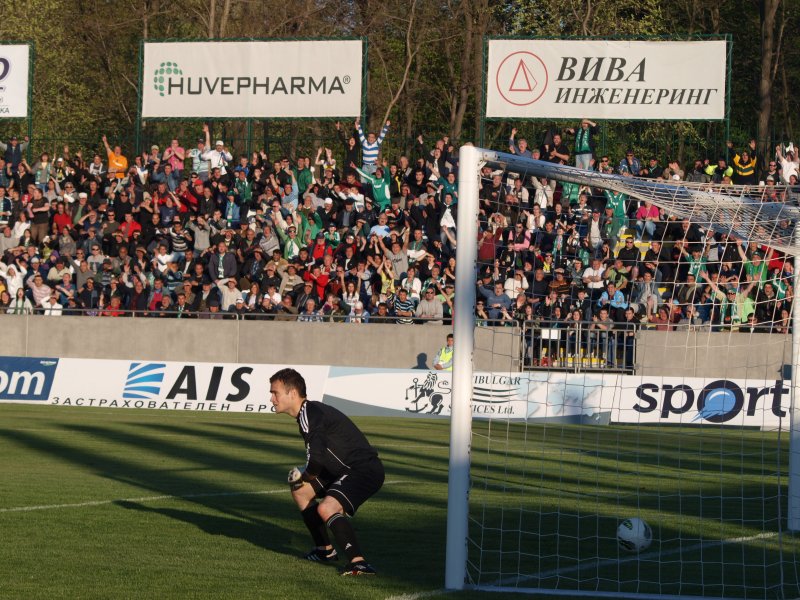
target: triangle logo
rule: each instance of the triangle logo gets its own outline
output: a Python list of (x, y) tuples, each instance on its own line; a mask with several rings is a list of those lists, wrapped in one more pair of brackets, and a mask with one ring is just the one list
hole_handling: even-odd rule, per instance
[[(524, 51), (516, 51), (506, 56), (500, 62), (494, 75), (496, 87), (494, 89), (505, 102), (518, 107), (531, 105), (540, 99), (548, 88), (548, 73), (547, 68), (541, 58), (532, 52)], [(495, 60), (491, 57), (490, 64)]]
[(510, 92), (531, 92), (537, 84), (536, 80), (530, 70), (525, 63), (523, 59), (520, 59), (508, 90)]

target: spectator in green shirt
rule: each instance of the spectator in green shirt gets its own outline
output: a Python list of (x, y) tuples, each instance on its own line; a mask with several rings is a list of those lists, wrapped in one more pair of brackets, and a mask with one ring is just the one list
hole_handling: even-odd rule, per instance
[(755, 281), (760, 290), (768, 278), (768, 264), (772, 258), (774, 251), (770, 248), (764, 257), (759, 249), (752, 252), (752, 257), (748, 257), (743, 247), (741, 240), (737, 240), (737, 247), (739, 255), (741, 259), (746, 273), (750, 276), (751, 280)]
[(358, 172), (363, 181), (369, 182), (372, 187), (374, 199), (382, 211), (390, 207), (391, 199), (391, 184), (392, 182), (390, 170), (388, 168), (388, 161), (384, 159), (381, 167), (377, 167), (374, 175), (370, 175), (365, 171), (358, 167), (352, 162), (350, 166)]
[(698, 245), (694, 245), (691, 250), (691, 253), (687, 251), (682, 241), (676, 241), (675, 244), (689, 265), (688, 274), (692, 274), (696, 279), (701, 277), (700, 272), (706, 272), (707, 259), (705, 255), (706, 248)]

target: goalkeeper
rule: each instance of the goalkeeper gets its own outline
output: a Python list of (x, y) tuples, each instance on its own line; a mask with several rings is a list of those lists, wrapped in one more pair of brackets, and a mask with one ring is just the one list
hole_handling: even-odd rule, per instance
[(364, 435), (348, 417), (333, 407), (307, 400), (305, 380), (297, 371), (287, 368), (274, 373), (270, 380), (271, 401), (276, 413), (285, 413), (295, 418), (306, 445), (307, 463), (303, 469), (293, 468), (289, 473), (288, 482), (305, 524), (316, 546), (303, 556), (310, 561), (328, 562), (338, 560), (337, 551), (332, 546), (328, 533), (329, 528), (339, 549), (345, 553), (350, 562), (341, 570), (341, 575), (372, 575), (376, 572), (365, 560), (350, 520), (360, 506), (380, 489), (384, 481), (384, 469), (382, 463)]

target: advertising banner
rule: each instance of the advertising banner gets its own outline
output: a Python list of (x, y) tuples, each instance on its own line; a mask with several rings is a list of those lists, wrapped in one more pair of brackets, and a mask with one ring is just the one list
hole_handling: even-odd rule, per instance
[[(475, 373), (473, 377), (473, 393), (472, 412), (474, 418), (501, 418), (513, 420), (608, 423), (613, 400), (607, 399), (605, 409), (600, 397), (604, 390), (602, 377), (596, 376), (530, 373)], [(451, 413), (451, 372), (441, 371), (368, 369), (331, 367), (325, 387), (324, 401), (351, 415), (372, 416), (394, 416), (449, 417)]]
[(0, 401), (4, 400), (23, 401), (34, 403), (48, 402), (52, 386), (54, 381), (59, 359), (55, 358), (41, 358), (1, 357), (0, 362)]
[(29, 79), (31, 55), (30, 46), (26, 44), (0, 44), (0, 118), (24, 118), (28, 117), (30, 109), (28, 105), (29, 91)]
[(278, 118), (355, 117), (361, 115), (363, 54), (362, 40), (317, 40), (313, 41), (229, 42), (156, 42), (143, 44), (142, 97), (141, 115), (145, 118)]
[(269, 377), (280, 369), (292, 366), (305, 377), (309, 398), (321, 399), (329, 367), (294, 365), (197, 363), (79, 359), (42, 359), (1, 357), (0, 362), (0, 399), (28, 403), (44, 403), (56, 405), (113, 408), (142, 408), (170, 410), (244, 412), (271, 413)]
[(726, 41), (641, 41), (595, 40), (495, 39), (488, 42), (486, 86), (486, 118), (534, 118), (694, 120), (723, 119), (725, 115), (727, 48)]
[(612, 421), (624, 423), (648, 423), (747, 426), (768, 429), (784, 429), (789, 427), (789, 414), (791, 382), (784, 380), (738, 380), (691, 378), (640, 378), (629, 376), (624, 378), (619, 406), (612, 416)]
[[(301, 365), (185, 363), (180, 362), (0, 357), (0, 401), (113, 408), (271, 413), (269, 377), (279, 369), (292, 366), (306, 379), (308, 399), (326, 402), (352, 416), (450, 417), (451, 409), (452, 372), (441, 371), (357, 368)], [(472, 409), (474, 418), (598, 424), (619, 423), (744, 426), (775, 430), (788, 426), (791, 382), (783, 380), (741, 380), (653, 377), (592, 373), (580, 374), (537, 371), (520, 373), (474, 373)]]
[[(787, 415), (791, 382), (779, 380), (728, 380), (720, 379), (639, 377), (619, 374), (526, 372), (522, 373), (478, 373), (474, 374), (472, 411), (475, 418), (504, 418), (516, 420), (605, 424), (610, 423), (654, 423), (690, 425), (730, 425), (774, 429), (788, 425)], [(324, 401), (352, 415), (393, 416), (450, 416), (451, 373), (440, 371), (362, 369), (331, 367), (325, 386)]]

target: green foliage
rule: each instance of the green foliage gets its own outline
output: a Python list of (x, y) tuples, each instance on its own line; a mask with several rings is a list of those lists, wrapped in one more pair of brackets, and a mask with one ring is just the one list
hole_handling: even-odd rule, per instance
[[(61, 0), (28, 0), (5, 12), (0, 23), (0, 39), (33, 41), (35, 45), (35, 72), (33, 86), (33, 151), (57, 151), (65, 144), (87, 151), (99, 150), (102, 133), (120, 142), (130, 156), (137, 139), (162, 143), (176, 131), (194, 138), (200, 123), (147, 123), (139, 135), (135, 128), (138, 103), (139, 51), (141, 39), (204, 39), (221, 36), (238, 38), (367, 36), (368, 42), (368, 94), (365, 112), (369, 128), (377, 129), (394, 95), (403, 86), (390, 117), (394, 124), (389, 141), (392, 153), (408, 150), (418, 133), (459, 135), (460, 141), (477, 140), (481, 93), (482, 35), (561, 36), (677, 36), (732, 32), (733, 38), (731, 89), (731, 132), (736, 144), (755, 134), (759, 104), (757, 91), (760, 74), (760, 23), (757, 7), (747, 0), (732, 0), (721, 3), (710, 0), (561, 0), (555, 3), (538, 0), (438, 0), (426, 3), (421, 0), (340, 2), (325, 0), (294, 3), (272, 0), (256, 3), (249, 0), (132, 0), (127, 4), (81, 0), (67, 10)], [(796, 92), (800, 87), (800, 48), (792, 36), (800, 27), (800, 13), (783, 0), (779, 13), (779, 62), (775, 74), (771, 138), (791, 139), (798, 119)], [(724, 136), (715, 125), (712, 140), (702, 140), (708, 132), (705, 124), (664, 124), (643, 131), (638, 124), (606, 123), (604, 144), (615, 153), (627, 133), (637, 142), (654, 150), (680, 145), (672, 139), (684, 137), (683, 146), (722, 146)], [(307, 138), (321, 141), (332, 136), (331, 122), (292, 123), (271, 121), (268, 133), (253, 135), (242, 150), (276, 143), (291, 153)], [(222, 136), (247, 138), (246, 125), (241, 120), (214, 124)], [(21, 121), (1, 121), (0, 138), (25, 132)], [(487, 129), (488, 136), (503, 140), (509, 128), (495, 123)], [(407, 82), (402, 79), (409, 51), (413, 53)], [(722, 68), (708, 65), (698, 56), (696, 69)], [(472, 30), (471, 50), (467, 52), (467, 30)], [(415, 19), (409, 28), (412, 5)]]
[(663, 34), (666, 30), (666, 24), (663, 12), (663, 3), (658, 0), (597, 0), (593, 2), (586, 2), (582, 0), (569, 0), (548, 3), (537, 0), (526, 0), (521, 2), (514, 0), (506, 3), (500, 11), (501, 16), (506, 20), (509, 34), (516, 35), (547, 36), (569, 37), (574, 36), (642, 36)]

